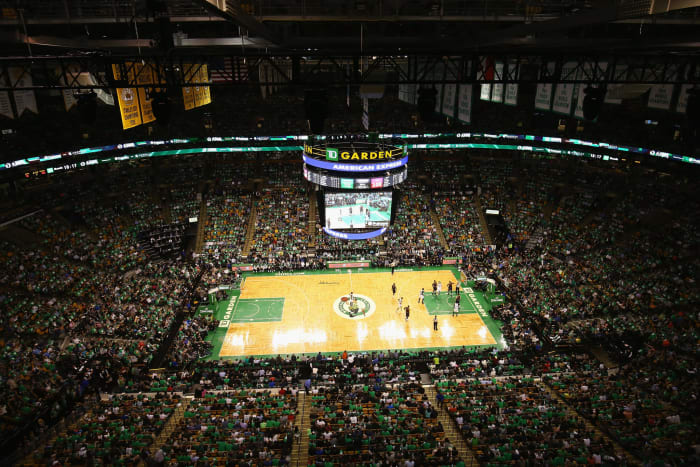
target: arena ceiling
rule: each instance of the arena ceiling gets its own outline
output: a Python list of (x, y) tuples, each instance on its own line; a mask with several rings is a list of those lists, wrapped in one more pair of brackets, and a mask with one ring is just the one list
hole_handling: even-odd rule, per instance
[(63, 55), (76, 52), (95, 52), (112, 54), (159, 53), (160, 37), (175, 34), (171, 53), (238, 54), (262, 53), (315, 55), (342, 54), (496, 54), (500, 52), (553, 53), (695, 54), (700, 48), (700, 0), (340, 0), (1, 0), (0, 37), (5, 55)]

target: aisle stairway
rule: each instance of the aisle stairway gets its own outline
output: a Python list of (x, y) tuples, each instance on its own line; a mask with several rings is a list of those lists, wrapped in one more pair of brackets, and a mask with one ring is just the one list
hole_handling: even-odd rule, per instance
[(295, 466), (306, 466), (308, 463), (308, 452), (309, 436), (310, 422), (311, 396), (300, 390), (298, 394), (297, 416), (294, 424), (299, 428), (300, 439), (295, 441), (294, 447), (292, 451), (290, 465)]
[(317, 213), (317, 201), (316, 192), (311, 191), (309, 195), (309, 206), (308, 227), (307, 234), (308, 232), (309, 241), (308, 246), (312, 248), (316, 246), (316, 235)]
[(494, 245), (490, 230), (489, 231), (488, 226), (479, 196), (475, 196), (475, 203), (477, 211), (479, 217), (480, 225), (483, 237), (487, 245)]
[(446, 250), (448, 249), (448, 245), (438, 216), (434, 208), (431, 208), (430, 211), (432, 221), (435, 227), (437, 233), (440, 240), (441, 246)]
[(257, 216), (256, 201), (254, 198), (252, 201), (251, 209), (248, 221), (247, 226), (245, 241), (242, 253), (242, 257), (247, 257), (250, 253), (253, 241), (256, 228)]
[(479, 465), (471, 450), (465, 442), (455, 423), (443, 408), (438, 406), (436, 396), (437, 394), (434, 386), (424, 386), (425, 390), (430, 402), (438, 411), (438, 419), (444, 428), (446, 437), (456, 449), (464, 463), (468, 467)]
[[(158, 436), (153, 442), (149, 448), (149, 451), (152, 457), (157, 451), (165, 446), (168, 440), (177, 427), (180, 420), (182, 420), (185, 412), (190, 402), (193, 398), (191, 396), (182, 399), (182, 403), (177, 407), (175, 408), (174, 412), (168, 420)], [(137, 465), (140, 467), (144, 467), (147, 465), (142, 461)]]
[(578, 414), (557, 391), (553, 390), (549, 385), (543, 382), (537, 383), (542, 387), (554, 398), (560, 401), (566, 409), (567, 412), (572, 418), (580, 420), (585, 424), (586, 428), (594, 432), (603, 439), (610, 441), (614, 448), (616, 455), (625, 459), (629, 465), (642, 465), (642, 460), (625, 449), (617, 442), (605, 434), (596, 426), (587, 419)]
[(204, 241), (205, 235), (205, 226), (207, 219), (207, 205), (206, 201), (203, 196), (200, 204), (200, 208), (198, 218), (197, 235), (195, 245), (195, 253), (201, 253)]

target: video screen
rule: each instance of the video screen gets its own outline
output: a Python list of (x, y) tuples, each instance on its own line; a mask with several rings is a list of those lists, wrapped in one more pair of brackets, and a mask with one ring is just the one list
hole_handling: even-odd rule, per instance
[(392, 192), (388, 191), (380, 192), (325, 193), (325, 227), (332, 229), (357, 229), (386, 227), (390, 224), (392, 201)]

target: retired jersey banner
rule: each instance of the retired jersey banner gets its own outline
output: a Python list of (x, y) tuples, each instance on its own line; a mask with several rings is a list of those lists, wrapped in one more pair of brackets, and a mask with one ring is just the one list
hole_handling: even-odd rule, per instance
[[(557, 83), (552, 103), (552, 111), (564, 115), (570, 115), (572, 110), (572, 105), (574, 94), (574, 90), (575, 84), (571, 83)], [(562, 67), (561, 74), (562, 78), (570, 78), (574, 73), (577, 63), (575, 62), (566, 62)]]
[(486, 101), (490, 101), (491, 99), (491, 84), (481, 84), (480, 87), (480, 100)]
[[(491, 102), (503, 103), (504, 85), (501, 81), (500, 83), (493, 83), (491, 91)], [(503, 78), (504, 66), (504, 62), (496, 62), (494, 67), (496, 76), (502, 80)]]
[(690, 84), (685, 84), (681, 86), (679, 94), (677, 103), (675, 109), (676, 112), (682, 113), (686, 113), (689, 94), (688, 91), (694, 86)]
[[(535, 100), (535, 108), (541, 110), (550, 110), (551, 108), (552, 94), (553, 84), (549, 83), (540, 83), (537, 84)], [(554, 72), (555, 66), (555, 62), (548, 62), (547, 66), (550, 76)]]
[[(127, 129), (135, 127), (142, 124), (140, 108), (138, 100), (138, 94), (134, 88), (118, 88), (116, 89), (122, 121), (123, 129)], [(114, 79), (118, 81), (124, 79), (132, 82), (134, 78), (134, 69), (131, 63), (124, 64), (128, 69), (128, 76), (123, 77), (120, 69), (117, 64), (113, 64), (113, 69)]]
[[(0, 91), (0, 115), (1, 115), (10, 119), (14, 119), (15, 117), (8, 91)], [(6, 78), (4, 74), (0, 74), (0, 85), (7, 86)]]
[[(517, 83), (510, 83), (505, 85), (505, 90), (504, 103), (507, 105), (516, 106), (518, 98), (518, 92), (519, 88)], [(513, 61), (508, 63), (508, 69), (511, 70), (515, 69), (517, 66), (517, 62)], [(510, 70), (510, 76), (513, 76), (516, 81), (519, 77), (519, 69), (516, 69), (515, 74)]]
[(443, 114), (454, 119), (455, 113), (456, 84), (445, 84), (444, 88), (443, 97), (443, 104), (442, 108)]
[[(38, 110), (34, 91), (30, 90), (25, 90), (23, 91), (13, 91), (16, 110), (18, 117), (22, 116), (25, 110), (28, 110), (38, 115)], [(29, 87), (33, 86), (32, 78), (28, 71), (20, 67), (9, 67), (9, 81), (16, 87)]]
[(458, 95), (457, 116), (458, 120), (462, 122), (467, 124), (471, 123), (472, 95), (472, 84), (460, 84), (458, 90)]
[[(609, 104), (622, 104), (622, 97), (625, 84), (608, 84), (606, 94), (604, 98), (604, 103)], [(626, 79), (628, 72), (628, 65), (619, 64), (615, 66), (611, 73), (611, 79)]]

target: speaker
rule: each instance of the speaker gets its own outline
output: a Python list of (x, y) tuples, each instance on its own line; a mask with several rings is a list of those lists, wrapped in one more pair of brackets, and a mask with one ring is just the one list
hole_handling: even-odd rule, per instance
[(324, 127), (324, 122), (327, 116), (328, 110), (328, 94), (326, 90), (315, 89), (311, 90), (306, 90), (304, 98), (305, 115), (310, 125), (312, 133), (316, 134), (323, 133)]
[(602, 105), (605, 93), (605, 89), (601, 88), (596, 88), (589, 86), (584, 89), (585, 98), (584, 98), (582, 107), (584, 119), (589, 120), (595, 120), (599, 115)]
[(417, 104), (419, 112), (421, 119), (426, 121), (430, 121), (434, 116), (434, 111), (436, 104), (437, 89), (432, 88), (420, 88), (418, 91), (418, 97)]

